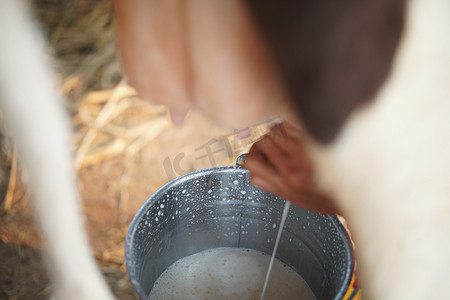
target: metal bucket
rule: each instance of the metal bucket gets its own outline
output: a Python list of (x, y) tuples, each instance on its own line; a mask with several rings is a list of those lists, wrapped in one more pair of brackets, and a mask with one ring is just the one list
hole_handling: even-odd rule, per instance
[[(238, 247), (255, 249), (271, 255), (284, 205), (283, 199), (252, 186), (249, 182), (249, 171), (236, 166), (229, 166), (200, 170), (180, 177), (168, 183), (149, 198), (137, 213), (130, 226), (126, 240), (125, 256), (128, 273), (132, 283), (142, 299), (147, 299), (155, 281), (165, 269), (180, 258), (211, 248), (222, 247)], [(333, 299), (342, 299), (350, 284), (353, 271), (352, 247), (346, 231), (337, 217), (310, 212), (291, 205), (276, 257), (299, 273), (307, 283), (318, 300)]]

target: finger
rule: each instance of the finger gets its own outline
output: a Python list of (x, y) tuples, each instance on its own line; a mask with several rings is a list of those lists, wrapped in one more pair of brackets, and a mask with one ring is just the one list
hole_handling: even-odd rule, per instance
[(272, 129), (269, 134), (274, 144), (273, 146), (281, 150), (290, 160), (289, 166), (301, 168), (305, 171), (312, 172), (312, 165), (310, 161), (304, 148), (304, 144), (303, 139), (301, 132), (294, 130), (296, 131), (287, 130), (285, 124), (283, 124)]
[(263, 150), (263, 148), (262, 143), (263, 145), (262, 137), (261, 139), (255, 142), (251, 147), (248, 153), (246, 161), (250, 159), (251, 160), (253, 156), (256, 156), (265, 161), (269, 162)]
[(330, 214), (336, 214), (338, 211), (333, 201), (319, 192), (311, 181), (308, 181), (308, 176), (297, 179), (293, 182), (276, 171), (271, 163), (264, 159), (260, 154), (258, 148), (254, 145), (248, 155), (244, 166), (251, 172), (250, 180), (252, 184), (266, 191), (277, 195), (284, 199), (288, 200), (296, 205), (309, 210)]
[(279, 180), (280, 177), (277, 175), (268, 173), (264, 173), (259, 170), (253, 165), (249, 165), (250, 172), (255, 175), (250, 176), (250, 182), (254, 185), (266, 191), (274, 194), (286, 200), (288, 200), (294, 203), (298, 206), (302, 207), (306, 209), (310, 209), (319, 210), (322, 205), (321, 202), (317, 203), (317, 197), (314, 196), (314, 194), (302, 189), (293, 188), (284, 182)]
[[(256, 160), (260, 160), (260, 163), (269, 165), (271, 169), (265, 172), (267, 173), (255, 174), (259, 176), (269, 176), (269, 174), (275, 174), (283, 180), (277, 182), (277, 188), (284, 190), (288, 189), (289, 185), (296, 187), (301, 186), (314, 186), (312, 173), (310, 169), (304, 167), (301, 162), (297, 162), (300, 158), (298, 156), (292, 157), (286, 156), (277, 146), (269, 135), (266, 135), (251, 147), (247, 160), (251, 161), (253, 156), (258, 155)], [(251, 176), (256, 176), (253, 172)], [(270, 180), (270, 178), (266, 178), (266, 180)]]
[(275, 144), (273, 138), (267, 135), (262, 138), (257, 146), (259, 150), (263, 155), (273, 166), (276, 170), (282, 173), (285, 173), (283, 169), (285, 165), (289, 165), (288, 157), (286, 153)]
[(258, 175), (258, 172), (267, 173), (277, 173), (276, 169), (270, 163), (265, 156), (265, 154), (260, 151), (260, 142), (256, 142), (251, 148), (246, 158), (244, 163), (244, 167), (250, 171), (250, 176)]
[[(287, 154), (280, 148), (279, 143), (275, 143), (275, 140), (270, 136), (266, 136), (262, 141), (260, 148), (269, 162), (271, 163), (281, 176), (294, 185), (301, 183), (295, 181), (305, 181), (312, 182), (308, 177), (312, 177), (311, 169), (306, 166), (304, 160), (299, 152), (296, 156)], [(301, 150), (297, 151), (300, 152)]]
[(255, 156), (251, 157), (247, 157), (245, 164), (245, 168), (250, 171), (250, 177), (251, 181), (254, 180), (258, 180), (266, 182), (267, 184), (271, 186), (271, 192), (278, 194), (282, 193), (283, 190), (287, 188), (286, 183), (284, 179), (272, 165), (268, 162), (259, 156)]
[(290, 155), (298, 153), (298, 151), (302, 150), (303, 146), (303, 136), (301, 132), (296, 130), (288, 129), (285, 122), (284, 123), (278, 124), (271, 128), (269, 134), (278, 145), (284, 152)]

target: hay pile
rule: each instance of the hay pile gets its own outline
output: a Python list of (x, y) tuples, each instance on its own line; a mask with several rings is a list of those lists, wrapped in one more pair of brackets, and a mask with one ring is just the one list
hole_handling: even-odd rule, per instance
[(55, 59), (55, 67), (61, 83), (62, 92), (73, 101), (77, 101), (81, 96), (93, 90), (99, 90), (110, 89), (117, 85), (122, 78), (115, 39), (111, 1), (67, 0), (36, 0), (32, 2), (37, 19), (42, 26), (50, 46), (50, 51)]
[[(75, 132), (74, 146), (76, 153), (76, 164), (78, 169), (84, 165), (96, 163), (118, 153), (123, 152), (125, 139), (128, 141), (143, 132), (143, 127), (133, 128), (130, 132), (116, 124), (112, 126), (112, 119), (121, 114), (126, 114), (127, 109), (136, 105), (134, 90), (121, 83), (122, 77), (115, 38), (111, 1), (67, 0), (36, 0), (31, 2), (35, 17), (43, 32), (49, 46), (48, 50), (53, 62), (62, 95), (65, 96), (65, 102), (73, 121)], [(0, 181), (0, 192), (3, 208), (8, 211), (12, 206), (14, 190), (18, 181), (17, 162), (13, 143), (5, 130), (1, 128), (0, 133), (1, 168)], [(114, 136), (121, 136), (117, 141)], [(134, 145), (134, 153), (138, 146)], [(125, 97), (126, 101), (121, 102)]]
[(99, 163), (115, 155), (134, 155), (163, 130), (168, 124), (163, 107), (147, 105), (137, 98), (134, 90), (122, 81), (122, 74), (116, 44), (111, 1), (74, 0), (70, 1), (42, 0), (34, 0), (33, 4), (36, 15), (43, 27), (50, 46), (50, 51), (54, 60), (62, 94), (67, 98), (69, 107), (73, 116), (73, 121), (76, 131), (74, 143), (75, 153), (75, 164), (78, 170), (85, 166)]

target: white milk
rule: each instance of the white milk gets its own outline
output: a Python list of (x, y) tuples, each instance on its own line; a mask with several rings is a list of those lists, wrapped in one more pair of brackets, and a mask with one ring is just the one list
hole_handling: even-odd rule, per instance
[[(149, 296), (150, 300), (162, 299), (166, 300), (171, 299), (199, 299), (206, 300), (243, 299), (256, 300), (260, 298), (270, 258), (271, 257), (261, 252), (249, 249), (224, 247), (222, 248), (209, 249), (181, 259), (172, 264), (157, 280)], [(293, 270), (276, 259), (272, 267), (271, 276), (264, 299), (269, 300), (283, 299), (287, 300), (296, 299), (316, 299), (304, 280)]]

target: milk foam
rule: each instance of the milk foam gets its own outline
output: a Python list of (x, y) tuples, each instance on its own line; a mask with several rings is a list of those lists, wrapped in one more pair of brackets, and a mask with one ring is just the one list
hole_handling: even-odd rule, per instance
[[(222, 248), (209, 249), (181, 259), (172, 264), (156, 281), (148, 299), (154, 300), (161, 299), (187, 300), (192, 299), (212, 300), (241, 299), (258, 300), (261, 294), (265, 277), (271, 256), (266, 255), (261, 252), (249, 249), (224, 247)], [(270, 300), (315, 299), (306, 282), (293, 270), (276, 259), (273, 265), (271, 276), (264, 299)]]

